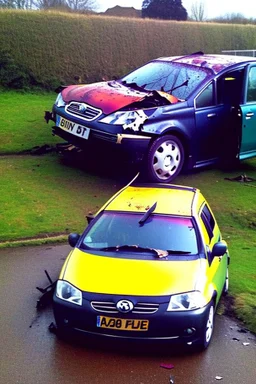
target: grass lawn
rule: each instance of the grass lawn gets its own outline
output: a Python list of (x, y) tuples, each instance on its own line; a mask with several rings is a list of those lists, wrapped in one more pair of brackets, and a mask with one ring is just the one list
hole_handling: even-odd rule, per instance
[[(96, 166), (92, 167), (91, 162), (81, 164), (82, 160), (78, 158), (75, 164), (64, 161), (62, 157), (54, 152), (43, 156), (14, 156), (9, 154), (26, 150), (38, 145), (53, 144), (61, 140), (51, 137), (51, 126), (43, 121), (44, 110), (50, 109), (56, 94), (23, 94), (12, 92), (0, 93), (0, 106), (2, 114), (0, 130), (0, 197), (1, 202), (0, 217), (0, 246), (6, 246), (6, 241), (25, 239), (37, 236), (43, 237), (53, 234), (67, 234), (74, 230), (80, 232), (86, 224), (86, 215), (90, 211), (95, 212), (111, 195), (128, 182), (135, 173), (119, 161), (104, 161), (95, 159)], [(234, 305), (237, 316), (244, 320), (249, 328), (256, 333), (256, 308), (255, 303), (256, 281), (256, 182), (244, 183), (228, 181), (224, 178), (232, 178), (243, 174), (256, 179), (256, 159), (241, 163), (233, 172), (225, 173), (217, 169), (209, 169), (179, 176), (175, 181), (176, 184), (188, 185), (200, 188), (212, 208), (220, 226), (224, 238), (228, 243), (231, 255), (230, 274), (230, 294), (234, 299)]]
[(38, 236), (44, 236), (48, 234), (56, 235), (73, 231), (80, 231), (84, 228), (86, 221), (86, 215), (91, 211), (95, 212), (119, 188), (107, 178), (86, 173), (79, 169), (63, 164), (58, 154), (49, 154), (45, 156), (0, 156), (0, 174), (1, 182), (0, 186), (1, 206), (0, 220), (1, 224), (0, 241), (10, 241)]
[(11, 91), (5, 92), (0, 90), (0, 109), (1, 113), (0, 128), (0, 154), (17, 153), (45, 144), (53, 145), (57, 143), (59, 140), (51, 135), (50, 124), (47, 125), (44, 119), (44, 111), (51, 109), (57, 95), (56, 93), (50, 93), (34, 94)]

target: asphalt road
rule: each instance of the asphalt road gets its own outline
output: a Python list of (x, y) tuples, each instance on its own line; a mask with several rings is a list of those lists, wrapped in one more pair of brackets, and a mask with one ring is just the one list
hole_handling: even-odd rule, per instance
[[(217, 315), (213, 340), (208, 350), (202, 353), (193, 353), (175, 349), (146, 349), (142, 346), (139, 350), (126, 347), (116, 348), (110, 342), (98, 345), (70, 343), (58, 339), (48, 328), (53, 319), (51, 306), (39, 311), (36, 306), (40, 293), (35, 286), (45, 287), (49, 284), (44, 271), (46, 269), (53, 280), (57, 278), (59, 271), (70, 248), (66, 245), (56, 246), (29, 247), (0, 250), (0, 338), (1, 342), (0, 359), (0, 383), (11, 384), (17, 383), (26, 384), (151, 384), (170, 384), (170, 375), (175, 384), (207, 384), (219, 381), (224, 384), (256, 384), (256, 337), (249, 333), (240, 333), (241, 325), (226, 317)], [(160, 367), (163, 363), (166, 367)]]

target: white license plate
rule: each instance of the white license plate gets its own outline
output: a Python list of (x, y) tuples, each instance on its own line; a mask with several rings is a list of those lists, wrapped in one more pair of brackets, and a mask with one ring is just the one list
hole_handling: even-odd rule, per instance
[(57, 115), (56, 121), (56, 125), (60, 128), (76, 136), (78, 136), (84, 138), (84, 139), (88, 139), (90, 131), (90, 129), (84, 126), (70, 121), (64, 118)]

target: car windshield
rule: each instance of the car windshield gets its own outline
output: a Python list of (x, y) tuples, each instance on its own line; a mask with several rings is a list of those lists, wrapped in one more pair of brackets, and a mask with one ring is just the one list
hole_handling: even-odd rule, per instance
[(161, 250), (166, 251), (172, 254), (197, 254), (198, 250), (195, 229), (191, 218), (151, 214), (143, 223), (139, 222), (144, 216), (144, 214), (130, 213), (104, 212), (94, 224), (92, 227), (87, 230), (83, 239), (83, 248), (90, 249), (100, 249), (104, 251), (112, 250), (120, 250), (132, 252), (140, 252)]
[(141, 88), (145, 90), (151, 91), (155, 90), (170, 93), (180, 99), (186, 100), (188, 97), (196, 88), (210, 73), (206, 68), (201, 68), (173, 62), (155, 61), (147, 64), (137, 69), (121, 79), (122, 84), (129, 85), (135, 88)]

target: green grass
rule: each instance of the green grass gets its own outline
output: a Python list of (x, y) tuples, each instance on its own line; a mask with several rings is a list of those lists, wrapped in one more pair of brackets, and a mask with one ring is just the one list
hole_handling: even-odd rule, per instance
[[(73, 231), (81, 232), (86, 224), (86, 213), (94, 212), (115, 192), (131, 178), (132, 172), (117, 167), (117, 162), (109, 162), (95, 159), (87, 162), (78, 157), (75, 165), (65, 161), (60, 155), (53, 153), (42, 156), (12, 156), (8, 154), (31, 148), (36, 145), (51, 144), (58, 140), (51, 137), (51, 124), (46, 124), (43, 119), (44, 109), (50, 109), (55, 98), (54, 94), (31, 95), (11, 92), (0, 94), (0, 104), (2, 113), (0, 135), (0, 155), (0, 246), (10, 245), (12, 240), (17, 240), (19, 245), (27, 243), (23, 239), (62, 234), (66, 235)], [(182, 175), (176, 179), (175, 183), (200, 188), (213, 210), (222, 232), (224, 238), (228, 243), (231, 256), (230, 273), (230, 294), (234, 297), (235, 314), (243, 320), (250, 329), (256, 332), (256, 308), (255, 303), (256, 281), (256, 213), (255, 206), (256, 182), (245, 183), (233, 182), (226, 180), (243, 174), (256, 179), (256, 158), (245, 162), (232, 172), (224, 172), (215, 168)]]
[(47, 125), (44, 119), (44, 111), (51, 110), (53, 103), (57, 97), (56, 93), (46, 93), (38, 94), (11, 92), (5, 92), (0, 90), (0, 109), (1, 113), (0, 126), (0, 154), (16, 153), (30, 149), (36, 146), (40, 146), (44, 144), (55, 144), (59, 141), (50, 134), (50, 123)]
[(9, 241), (31, 237), (67, 233), (84, 229), (87, 214), (91, 211), (95, 212), (116, 190), (115, 184), (112, 185), (108, 179), (101, 176), (96, 177), (90, 174), (62, 163), (60, 157), (54, 153), (46, 156), (33, 156), (17, 157), (9, 156), (0, 158), (0, 177), (1, 215), (0, 220), (1, 224), (0, 241)]

